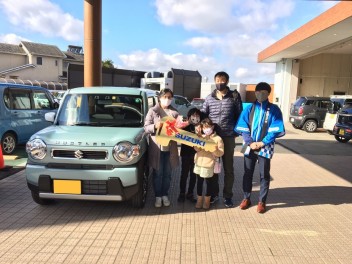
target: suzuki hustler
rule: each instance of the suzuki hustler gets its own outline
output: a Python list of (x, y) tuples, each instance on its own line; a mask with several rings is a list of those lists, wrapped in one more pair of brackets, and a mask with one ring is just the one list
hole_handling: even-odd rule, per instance
[(150, 171), (147, 165), (147, 137), (143, 129), (145, 117), (149, 108), (154, 102), (148, 104), (148, 93), (137, 88), (113, 87), (93, 87), (91, 88), (76, 88), (69, 90), (61, 103), (57, 113), (47, 113), (45, 117), (47, 121), (51, 121), (52, 125), (34, 134), (26, 144), (26, 150), (28, 154), (28, 161), (26, 167), (26, 179), (34, 201), (39, 204), (44, 205), (55, 199), (92, 200), (107, 201), (131, 201), (133, 207), (139, 208), (144, 206), (146, 199)]

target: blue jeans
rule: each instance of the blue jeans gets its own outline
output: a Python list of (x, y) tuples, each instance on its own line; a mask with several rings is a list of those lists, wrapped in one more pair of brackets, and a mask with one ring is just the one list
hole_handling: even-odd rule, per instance
[(153, 184), (155, 196), (158, 197), (167, 196), (170, 187), (171, 179), (171, 171), (170, 156), (170, 152), (168, 151), (161, 151), (160, 154), (159, 166), (159, 170), (157, 170), (153, 169)]
[(244, 166), (243, 185), (244, 199), (250, 199), (252, 188), (253, 174), (257, 160), (259, 165), (260, 181), (260, 187), (259, 202), (264, 202), (265, 204), (267, 198), (269, 189), (270, 181), (270, 161), (272, 160), (256, 155), (252, 150), (249, 155), (244, 157)]

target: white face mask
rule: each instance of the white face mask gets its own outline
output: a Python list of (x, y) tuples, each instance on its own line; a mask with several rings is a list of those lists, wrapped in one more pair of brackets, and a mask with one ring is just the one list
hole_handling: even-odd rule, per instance
[(165, 107), (169, 106), (171, 104), (172, 100), (167, 98), (161, 98), (160, 101), (161, 105)]
[(212, 134), (213, 132), (213, 128), (204, 128), (203, 130), (204, 134), (208, 136)]
[(196, 115), (197, 116), (192, 115), (191, 117), (190, 115), (190, 119), (191, 123), (195, 125), (199, 123), (200, 121), (200, 117)]
[(255, 95), (258, 101), (259, 102), (261, 103), (267, 100), (269, 95), (268, 91), (258, 91), (254, 93), (256, 94)]

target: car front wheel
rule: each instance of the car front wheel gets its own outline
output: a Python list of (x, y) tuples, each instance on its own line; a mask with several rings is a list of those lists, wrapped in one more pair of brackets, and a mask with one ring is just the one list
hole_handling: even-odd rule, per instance
[(150, 173), (149, 168), (145, 163), (145, 159), (140, 160), (140, 164), (139, 168), (141, 169), (141, 174), (144, 174), (139, 177), (139, 189), (137, 193), (132, 197), (131, 202), (132, 207), (137, 208), (143, 208), (146, 202), (148, 186), (149, 176)]
[(339, 142), (343, 143), (347, 143), (350, 139), (348, 138), (340, 137), (342, 136), (335, 135), (335, 139)]
[(16, 138), (14, 134), (10, 133), (5, 133), (1, 140), (1, 145), (3, 154), (7, 154), (8, 155), (12, 154), (15, 150), (16, 146)]
[(311, 133), (316, 131), (317, 129), (317, 122), (314, 120), (308, 120), (305, 122), (303, 127), (306, 132)]

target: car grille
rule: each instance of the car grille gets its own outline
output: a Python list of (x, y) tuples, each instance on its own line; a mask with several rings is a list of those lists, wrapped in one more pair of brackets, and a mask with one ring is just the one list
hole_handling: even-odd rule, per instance
[(99, 164), (77, 164), (59, 163), (49, 163), (45, 166), (48, 168), (55, 169), (69, 169), (74, 170), (72, 169), (87, 170), (113, 170), (115, 166), (111, 165)]
[(54, 150), (56, 149), (52, 150), (52, 158), (56, 158), (75, 159), (79, 159), (98, 160), (103, 160), (108, 158), (108, 152), (106, 151), (99, 151), (79, 150)]
[(106, 195), (107, 193), (107, 183), (106, 181), (94, 180), (85, 180), (83, 181), (82, 182), (82, 192), (83, 194)]

